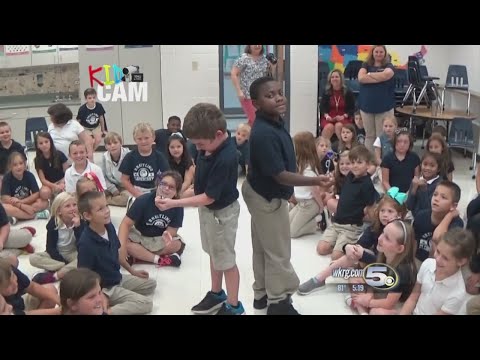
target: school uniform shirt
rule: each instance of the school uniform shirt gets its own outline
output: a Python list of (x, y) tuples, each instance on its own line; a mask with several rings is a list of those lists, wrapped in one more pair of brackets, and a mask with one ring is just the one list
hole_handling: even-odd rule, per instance
[(64, 153), (67, 158), (69, 155), (69, 147), (71, 142), (79, 139), (79, 135), (84, 131), (83, 125), (82, 127), (79, 122), (75, 120), (69, 120), (66, 124), (61, 127), (55, 127), (53, 123), (50, 123), (48, 127), (48, 132), (51, 136), (53, 140), (56, 149)]
[(239, 196), (237, 186), (238, 174), (237, 151), (232, 141), (227, 137), (218, 147), (214, 152), (208, 155), (202, 150), (198, 153), (195, 172), (194, 187), (194, 193), (197, 195), (205, 193), (208, 197), (214, 199), (214, 202), (206, 207), (211, 210), (219, 210), (228, 206), (237, 200)]
[(291, 136), (285, 128), (285, 124), (282, 118), (276, 121), (260, 110), (256, 112), (256, 118), (253, 125), (249, 141), (250, 143), (250, 165), (247, 179), (253, 190), (270, 202), (273, 198), (289, 200), (294, 191), (294, 186), (284, 185), (277, 182), (274, 177), (284, 171), (296, 173), (296, 161), (294, 148)]
[(26, 293), (26, 289), (30, 286), (30, 281), (28, 277), (22, 272), (15, 267), (13, 265), (11, 268), (12, 272), (17, 276), (18, 289), (16, 293), (12, 295), (4, 297), (6, 302), (14, 308), (12, 310), (14, 315), (25, 315), (25, 305), (24, 300), (22, 296)]
[[(295, 186), (294, 189), (295, 198), (298, 200), (308, 200), (313, 199), (312, 187), (310, 186)], [(302, 175), (308, 177), (316, 177), (317, 175), (311, 168), (310, 166), (307, 166)]]
[(104, 190), (107, 188), (106, 182), (101, 168), (97, 165), (91, 162), (87, 158), (87, 164), (84, 170), (80, 173), (76, 170), (73, 163), (66, 171), (65, 174), (65, 191), (71, 193), (76, 192), (76, 184), (81, 176), (82, 178), (85, 173), (89, 173), (92, 172), (96, 174)]
[(39, 168), (36, 170), (42, 170), (44, 174), (46, 180), (50, 182), (55, 183), (63, 179), (65, 175), (63, 168), (63, 166), (68, 160), (64, 153), (57, 150), (60, 161), (60, 166), (57, 168), (54, 167), (53, 160), (52, 158), (48, 159), (42, 158), (40, 161)]
[[(392, 287), (387, 290), (375, 289), (373, 290), (376, 294), (381, 296), (375, 296), (376, 299), (383, 298), (389, 293), (400, 293), (401, 295), (399, 301), (404, 303), (408, 298), (412, 291), (416, 281), (415, 275), (411, 269), (413, 265), (405, 263), (401, 263), (395, 268), (397, 283)], [(387, 276), (394, 276), (393, 271), (389, 270), (388, 269)]]
[[(372, 226), (368, 226), (363, 232), (360, 236), (357, 244), (361, 246), (364, 250), (362, 257), (358, 260), (367, 264), (373, 263), (376, 261), (378, 253), (377, 247), (378, 239), (380, 235), (383, 230), (383, 226), (378, 234), (373, 231)], [(345, 248), (344, 251), (345, 253)]]
[(193, 166), (193, 162), (192, 160), (186, 161), (182, 160), (178, 163), (170, 157), (168, 161), (169, 162), (170, 168), (171, 170), (176, 171), (181, 175), (182, 179), (183, 182), (184, 180), (186, 171), (190, 169), (191, 166)]
[(26, 198), (35, 193), (39, 192), (39, 188), (36, 180), (34, 175), (30, 171), (25, 171), (23, 174), (22, 179), (18, 179), (10, 172), (6, 174), (3, 178), (2, 184), (1, 195), (6, 195), (20, 199)]
[(97, 128), (100, 124), (100, 117), (105, 115), (105, 110), (100, 103), (96, 102), (93, 109), (88, 108), (86, 103), (80, 106), (78, 112), (77, 119), (82, 126), (88, 129), (93, 129)]
[(77, 249), (78, 247), (78, 242), (83, 232), (87, 225), (83, 220), (80, 221), (80, 225), (78, 227), (68, 228), (64, 225), (60, 228), (57, 228), (56, 222), (54, 218), (51, 218), (46, 226), (47, 232), (46, 247), (46, 251), (52, 259), (66, 263), (68, 263), (61, 254), (59, 250), (66, 250), (74, 248)]
[(121, 176), (122, 174), (119, 169), (126, 155), (131, 151), (127, 148), (122, 147), (120, 155), (118, 162), (114, 162), (109, 151), (107, 151), (103, 154), (101, 168), (105, 178), (106, 184), (106, 190), (112, 192), (116, 191), (118, 186), (121, 186)]
[(0, 175), (4, 175), (7, 171), (8, 159), (9, 155), (13, 153), (13, 152), (17, 152), (21, 154), (26, 161), (26, 156), (24, 150), (24, 146), (12, 139), (12, 143), (9, 148), (4, 148), (4, 147), (0, 142)]
[(133, 186), (137, 186), (146, 189), (151, 189), (155, 188), (155, 183), (156, 175), (170, 169), (168, 162), (163, 154), (155, 150), (148, 156), (142, 156), (137, 149), (127, 153), (121, 164), (119, 170), (123, 175), (128, 175)]
[(357, 137), (357, 141), (360, 145), (364, 145), (365, 144), (366, 132), (364, 128), (358, 128), (356, 124), (353, 126), (355, 126)]
[[(408, 209), (411, 210), (413, 216), (415, 217), (419, 211), (426, 209), (431, 209), (431, 202), (436, 186), (440, 183), (442, 179), (437, 175), (436, 177), (430, 180), (426, 181), (427, 183), (426, 187), (418, 187), (414, 196), (411, 192), (411, 188), (410, 188), (406, 204)], [(424, 179), (421, 176), (420, 179)]]
[(231, 138), (235, 145), (237, 149), (238, 159), (238, 164), (244, 168), (249, 165), (250, 159), (250, 145), (248, 140), (241, 144), (237, 144), (237, 141), (235, 136), (231, 136)]
[(150, 237), (155, 237), (162, 236), (167, 227), (178, 228), (182, 227), (184, 213), (184, 209), (181, 207), (174, 208), (163, 211), (157, 208), (155, 201), (156, 194), (153, 192), (139, 196), (128, 210), (126, 215), (135, 222), (135, 227), (143, 236)]
[(9, 222), (8, 217), (2, 203), (0, 203), (0, 228), (10, 223)]
[(461, 269), (451, 276), (445, 279), (439, 281), (435, 280), (436, 268), (436, 261), (432, 257), (424, 261), (421, 266), (417, 276), (417, 282), (421, 284), (421, 293), (413, 313), (415, 315), (431, 315), (436, 314), (439, 310), (454, 315), (460, 314), (460, 311), (467, 295)]
[(394, 187), (398, 187), (400, 191), (406, 193), (409, 189), (413, 178), (415, 174), (415, 169), (419, 166), (421, 162), (419, 156), (415, 152), (409, 151), (406, 154), (404, 160), (399, 160), (396, 155), (395, 151), (392, 151), (385, 156), (382, 160), (381, 167), (389, 169), (389, 182), (390, 186)]
[(78, 262), (77, 268), (84, 267), (96, 272), (101, 277), (101, 288), (109, 288), (119, 284), (122, 278), (120, 270), (119, 255), (119, 250), (121, 246), (114, 225), (110, 223), (105, 225), (106, 231), (104, 236), (99, 235), (88, 226), (85, 228), (78, 243), (78, 254), (77, 258)]
[[(416, 245), (417, 245), (416, 258), (422, 261), (426, 260), (429, 256), (431, 248), (431, 241), (434, 231), (438, 225), (433, 225), (431, 219), (432, 213), (432, 209), (426, 209), (418, 212), (414, 219), (413, 224), (413, 228), (415, 233)], [(460, 217), (456, 217), (451, 222), (448, 229), (451, 229), (457, 227), (463, 228), (464, 224), (462, 219)]]

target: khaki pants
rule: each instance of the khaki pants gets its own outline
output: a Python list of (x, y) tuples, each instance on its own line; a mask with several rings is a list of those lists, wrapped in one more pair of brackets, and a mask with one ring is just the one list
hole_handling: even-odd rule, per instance
[(373, 144), (376, 138), (382, 134), (383, 130), (383, 119), (387, 116), (394, 116), (394, 108), (386, 112), (376, 114), (372, 113), (367, 113), (360, 111), (364, 126), (366, 135), (365, 141), (365, 145), (370, 152), (374, 153), (374, 149)]
[(343, 247), (348, 244), (356, 244), (362, 232), (362, 227), (357, 225), (349, 224), (340, 224), (333, 222), (331, 226), (326, 229), (321, 240), (326, 242), (330, 244), (334, 251), (338, 251), (343, 252)]
[(290, 261), (291, 255), (291, 240), (287, 200), (279, 199), (273, 199), (269, 202), (253, 190), (248, 181), (244, 180), (242, 187), (242, 194), (251, 215), (251, 232), (253, 252), (253, 268), (255, 281), (253, 285), (254, 296), (257, 300), (267, 295), (269, 304), (280, 302), (297, 291), (299, 284), (299, 279)]
[[(161, 252), (165, 247), (165, 242), (163, 236), (149, 237), (143, 235), (133, 226), (130, 230), (128, 237), (131, 242), (137, 243), (143, 246), (144, 248), (153, 253)], [(182, 242), (184, 242), (182, 237), (177, 234), (177, 236), (173, 237), (172, 240), (179, 240)]]
[(5, 253), (5, 256), (12, 255), (19, 256), (24, 252), (21, 249), (28, 245), (32, 240), (32, 235), (28, 230), (24, 229), (11, 229), (9, 234), (7, 240), (4, 245), (4, 249), (0, 253)]
[(315, 218), (319, 213), (320, 209), (317, 203), (314, 199), (307, 200), (298, 200), (297, 205), (292, 208), (289, 213), (291, 238), (297, 238), (307, 234), (312, 234), (316, 232), (317, 227), (316, 223)]
[(467, 315), (480, 315), (480, 295), (477, 295), (468, 301), (466, 308), (467, 308)]
[(119, 194), (114, 196), (112, 196), (109, 192), (106, 197), (108, 205), (123, 207), (126, 207), (130, 194), (127, 190), (121, 190)]
[(238, 225), (238, 221), (240, 210), (240, 206), (237, 200), (225, 208), (218, 210), (211, 210), (203, 206), (198, 209), (199, 213), (200, 233), (202, 245), (202, 249), (209, 255), (215, 270), (220, 271), (224, 271), (233, 268), (236, 264), (235, 244)]
[(123, 275), (120, 284), (107, 289), (107, 288), (101, 289), (109, 299), (109, 304), (111, 307), (112, 315), (140, 315), (150, 313), (153, 307), (153, 300), (143, 295), (150, 295), (155, 289), (157, 284), (155, 280), (151, 279), (145, 279), (130, 275)]
[(65, 263), (51, 258), (47, 252), (43, 252), (31, 254), (29, 257), (30, 264), (35, 267), (49, 271), (60, 271), (64, 274), (73, 269), (77, 268), (77, 251), (71, 251), (73, 252), (65, 253), (60, 254), (69, 262), (66, 265)]

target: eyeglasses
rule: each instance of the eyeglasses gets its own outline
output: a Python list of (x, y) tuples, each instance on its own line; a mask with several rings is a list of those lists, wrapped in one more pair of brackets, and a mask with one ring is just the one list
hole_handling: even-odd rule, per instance
[(184, 138), (183, 134), (179, 132), (174, 132), (176, 133), (173, 133), (169, 136), (172, 137), (174, 136)]
[(172, 191), (176, 191), (176, 186), (174, 186), (170, 185), (165, 182), (164, 183), (163, 181), (159, 183), (159, 187), (163, 189), (166, 189)]

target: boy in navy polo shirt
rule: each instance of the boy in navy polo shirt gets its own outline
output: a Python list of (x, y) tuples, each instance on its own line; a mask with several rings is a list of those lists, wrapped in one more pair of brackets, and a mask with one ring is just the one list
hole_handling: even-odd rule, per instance
[(417, 248), (416, 253), (417, 265), (427, 259), (434, 251), (434, 245), (438, 243), (440, 236), (452, 228), (459, 227), (463, 228), (464, 223), (460, 217), (457, 208), (461, 195), (460, 187), (456, 184), (447, 180), (443, 180), (437, 185), (433, 194), (431, 202), (431, 209), (420, 210), (414, 218), (413, 226), (415, 234)]
[(243, 182), (242, 189), (243, 196), (251, 215), (251, 233), (253, 249), (254, 293), (254, 309), (263, 309), (268, 306), (267, 315), (298, 315), (291, 302), (291, 295), (296, 292), (300, 281), (290, 261), (291, 255), (291, 243), (288, 201), (292, 195), (294, 186), (324, 186), (328, 181), (328, 176), (308, 177), (296, 173), (296, 159), (292, 139), (285, 126), (282, 116), (287, 110), (287, 102), (280, 83), (269, 77), (263, 77), (254, 81), (250, 88), (250, 96), (257, 111), (250, 137), (250, 163), (247, 180)]
[(349, 152), (349, 158), (352, 164), (352, 168), (349, 174), (347, 174), (340, 196), (336, 212), (332, 224), (324, 233), (322, 240), (318, 241), (317, 252), (321, 255), (326, 255), (332, 253), (331, 260), (335, 260), (344, 255), (344, 245), (356, 243), (362, 232), (364, 213), (365, 208), (373, 205), (378, 194), (377, 194), (368, 171), (369, 166), (374, 163), (373, 156), (364, 145), (358, 145)]
[[(156, 287), (156, 281), (148, 278), (148, 273), (144, 271), (136, 271), (127, 263), (126, 244), (122, 244), (126, 251), (120, 251), (121, 245), (110, 217), (110, 212), (104, 194), (96, 191), (90, 191), (81, 195), (78, 204), (79, 213), (89, 222), (89, 226), (84, 229), (78, 244), (78, 268), (87, 268), (99, 274), (101, 278), (101, 286), (112, 307), (107, 310), (108, 314), (123, 315), (145, 314), (151, 312), (153, 304), (152, 300), (144, 295), (151, 294)], [(121, 264), (132, 275), (123, 275), (119, 272)]]
[[(192, 308), (192, 312), (200, 314), (209, 313), (219, 308), (217, 315), (241, 315), (245, 313), (242, 303), (238, 299), (239, 282), (240, 277), (236, 262), (234, 249), (240, 209), (238, 198), (239, 194), (237, 188), (238, 171), (237, 150), (227, 131), (227, 126), (225, 118), (221, 111), (213, 104), (200, 103), (191, 108), (184, 120), (184, 133), (196, 146), (199, 151), (197, 158), (194, 185), (194, 191), (188, 190), (184, 192), (182, 199), (177, 200), (165, 198), (157, 200), (161, 210), (166, 210), (174, 207), (199, 206), (200, 233), (203, 249), (210, 257), (210, 264), (212, 287), (203, 300)], [(228, 296), (221, 287), (224, 276)]]

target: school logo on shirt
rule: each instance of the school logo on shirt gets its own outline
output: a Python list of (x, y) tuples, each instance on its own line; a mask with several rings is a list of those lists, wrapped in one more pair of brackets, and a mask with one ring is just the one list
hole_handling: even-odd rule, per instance
[(357, 137), (357, 142), (362, 145), (366, 144), (365, 143), (365, 136), (363, 134), (359, 134)]
[(155, 173), (153, 168), (150, 164), (144, 163), (140, 163), (135, 166), (133, 170), (133, 176), (135, 181), (142, 182), (149, 182), (153, 181), (155, 177)]
[(96, 125), (98, 123), (99, 119), (99, 118), (98, 114), (94, 113), (90, 113), (85, 120), (87, 124), (92, 125)]
[(147, 227), (148, 226), (154, 226), (159, 228), (166, 229), (171, 221), (169, 217), (163, 214), (156, 214), (148, 219), (146, 222)]
[(432, 232), (428, 232), (424, 234), (423, 234), (419, 241), (419, 249), (421, 249), (429, 253), (431, 249), (431, 239), (433, 235), (433, 233)]
[(30, 189), (24, 186), (21, 186), (21, 185), (17, 187), (14, 192), (14, 197), (21, 199), (23, 199), (29, 196), (30, 192)]

